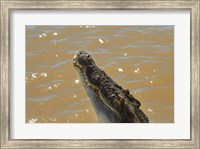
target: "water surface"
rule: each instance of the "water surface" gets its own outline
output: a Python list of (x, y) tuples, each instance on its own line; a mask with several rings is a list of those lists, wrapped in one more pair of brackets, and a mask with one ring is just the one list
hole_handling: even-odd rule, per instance
[(114, 80), (125, 89), (129, 89), (132, 95), (138, 99), (142, 104), (142, 109), (153, 123), (174, 123), (174, 30), (173, 26), (26, 26), (26, 122), (31, 123), (97, 123), (96, 115), (92, 106), (81, 84), (78, 76), (73, 66), (72, 58), (77, 50), (82, 49), (88, 51), (96, 61), (97, 65), (101, 68)]

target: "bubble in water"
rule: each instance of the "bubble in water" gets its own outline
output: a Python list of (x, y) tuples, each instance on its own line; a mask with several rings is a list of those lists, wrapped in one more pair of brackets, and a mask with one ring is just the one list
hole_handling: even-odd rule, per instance
[(39, 38), (43, 37), (41, 36), (43, 35), (39, 35)]
[(49, 89), (52, 89), (52, 87), (49, 87)]
[(127, 53), (124, 53), (124, 56), (127, 56)]

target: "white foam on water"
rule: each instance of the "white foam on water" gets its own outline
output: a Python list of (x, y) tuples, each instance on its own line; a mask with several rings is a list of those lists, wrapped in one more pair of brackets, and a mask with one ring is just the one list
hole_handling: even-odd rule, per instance
[(27, 122), (30, 123), (34, 123), (38, 120), (36, 119), (38, 118), (34, 119), (35, 118), (31, 119)]
[(138, 68), (133, 72), (137, 73), (141, 70)]
[(33, 73), (32, 76), (34, 78), (38, 77), (37, 76), (36, 77), (37, 73)]
[(45, 73), (41, 73), (41, 76), (47, 77), (47, 73), (43, 72)]
[(120, 72), (123, 72), (123, 69), (122, 68), (118, 68), (119, 73)]
[(53, 35), (56, 36), (59, 34), (56, 32), (54, 32)]
[(101, 39), (99, 39), (99, 42), (102, 44), (105, 42)]
[(151, 109), (147, 109), (147, 111), (153, 113), (151, 114), (155, 114), (155, 112)]
[(75, 81), (76, 85), (77, 84), (81, 81), (77, 79)]

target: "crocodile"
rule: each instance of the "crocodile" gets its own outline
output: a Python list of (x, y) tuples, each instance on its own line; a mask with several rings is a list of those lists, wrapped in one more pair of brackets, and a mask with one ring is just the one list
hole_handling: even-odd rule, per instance
[(73, 59), (73, 64), (80, 78), (82, 84), (90, 100), (97, 115), (98, 122), (105, 123), (149, 123), (149, 119), (148, 118), (145, 114), (140, 108), (141, 104), (136, 98), (131, 95), (128, 89), (124, 89), (113, 80), (101, 69), (97, 66), (94, 60), (89, 53), (83, 50), (78, 50), (75, 55)]

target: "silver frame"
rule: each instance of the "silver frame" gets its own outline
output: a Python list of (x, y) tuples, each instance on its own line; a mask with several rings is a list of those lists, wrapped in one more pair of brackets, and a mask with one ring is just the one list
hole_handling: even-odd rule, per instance
[[(200, 147), (200, 140), (199, 136), (200, 132), (199, 128), (200, 124), (200, 118), (199, 111), (200, 107), (199, 103), (200, 95), (199, 78), (200, 58), (199, 51), (200, 47), (199, 28), (200, 23), (199, 0), (189, 1), (191, 0), (185, 1), (156, 1), (152, 0), (146, 1), (105, 1), (107, 0), (99, 1), (59, 1), (27, 1), (15, 0), (11, 1), (7, 0), (2, 0), (1, 3), (1, 60), (1, 91), (1, 115), (0, 119), (1, 123), (1, 148), (194, 148), (196, 149)], [(10, 83), (9, 85), (10, 77), (10, 72), (9, 68), (10, 62), (9, 52), (10, 32), (10, 12), (15, 9), (22, 10), (28, 10), (35, 9), (40, 10), (47, 9), (45, 10), (77, 9), (105, 9), (123, 9), (154, 10), (158, 9), (163, 10), (190, 10), (191, 18), (191, 50), (191, 66), (190, 70), (191, 74), (191, 88), (190, 92), (191, 108), (191, 138), (187, 140), (127, 140), (14, 140), (9, 138), (10, 130), (9, 128), (10, 124), (10, 115), (9, 117), (10, 109), (10, 100), (9, 102), (10, 94)]]

